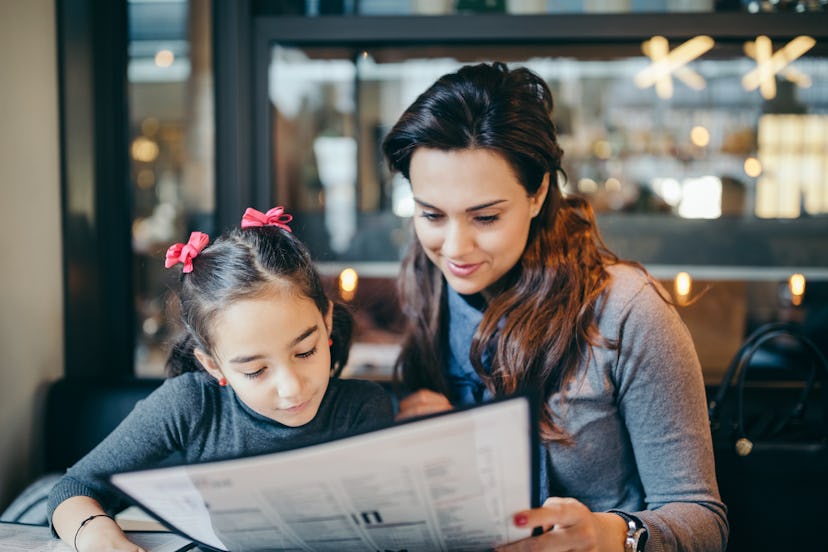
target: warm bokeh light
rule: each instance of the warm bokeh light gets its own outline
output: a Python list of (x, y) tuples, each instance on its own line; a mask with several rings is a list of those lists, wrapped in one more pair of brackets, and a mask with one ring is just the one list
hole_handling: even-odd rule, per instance
[(705, 147), (709, 144), (710, 140), (710, 135), (708, 130), (704, 126), (697, 125), (692, 128), (690, 134), (690, 138), (693, 144), (699, 147)]
[(692, 290), (692, 277), (686, 272), (680, 272), (676, 274), (674, 282), (674, 288), (677, 296), (681, 303), (682, 299), (686, 301)]
[(753, 157), (748, 157), (744, 163), (744, 168), (745, 174), (753, 178), (760, 176), (762, 172), (762, 164), (757, 158)]
[(162, 49), (157, 52), (154, 59), (156, 66), (163, 68), (170, 67), (173, 63), (175, 59), (173, 52), (167, 49)]
[(792, 304), (796, 306), (801, 305), (805, 291), (806, 281), (804, 275), (797, 272), (790, 277), (788, 283), (791, 294), (791, 298)]
[(680, 272), (676, 274), (674, 281), (674, 292), (677, 305), (684, 306), (691, 304), (691, 297), (693, 285), (693, 280), (689, 273), (685, 272)]
[(156, 142), (144, 137), (138, 137), (133, 142), (130, 150), (133, 159), (140, 162), (149, 163), (155, 161), (159, 154), (159, 148)]
[(349, 301), (353, 299), (358, 283), (358, 276), (356, 271), (352, 268), (344, 268), (339, 275), (339, 283), (340, 295), (344, 300)]
[(598, 187), (597, 183), (593, 179), (587, 178), (581, 178), (577, 184), (577, 188), (579, 192), (586, 194), (594, 193), (597, 191)]
[(608, 141), (604, 140), (597, 140), (593, 145), (593, 152), (595, 156), (601, 159), (609, 159), (612, 155), (612, 145)]

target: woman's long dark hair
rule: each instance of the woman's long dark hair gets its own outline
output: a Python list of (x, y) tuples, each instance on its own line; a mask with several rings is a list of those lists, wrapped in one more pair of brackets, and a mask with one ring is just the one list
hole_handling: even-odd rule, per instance
[[(589, 354), (590, 345), (617, 346), (599, 334), (595, 320), (596, 302), (609, 284), (608, 266), (619, 261), (601, 239), (592, 209), (584, 198), (563, 195), (559, 185), (562, 154), (551, 117), (554, 101), (546, 82), (525, 67), (511, 70), (501, 63), (466, 66), (437, 80), (405, 111), (383, 142), (383, 150), (390, 167), (408, 179), (412, 154), (420, 147), (447, 151), (483, 149), (500, 155), (510, 164), (528, 195), (536, 194), (547, 172), (550, 176), (549, 191), (540, 211), (530, 225), (528, 241), (520, 261), (500, 285), (503, 290), (490, 301), (471, 344), (470, 359), (477, 373), (496, 397), (524, 391), (541, 391), (545, 400), (541, 423), (544, 440), (566, 439), (557, 425), (547, 401), (573, 373), (582, 355)], [(402, 350), (394, 374), (407, 389), (428, 388), (449, 395), (443, 371), (448, 359), (445, 282), (438, 268), (430, 262), (418, 240), (414, 239), (404, 260), (398, 284), (403, 312), (407, 323)], [(489, 374), (482, 366), (481, 356), (491, 339), (498, 339)], [(505, 321), (498, 331), (499, 320)]]
[[(330, 304), (319, 275), (305, 246), (291, 233), (274, 226), (231, 229), (209, 245), (194, 258), (192, 272), (182, 275), (178, 298), (184, 335), (173, 347), (167, 360), (166, 372), (171, 377), (185, 372), (203, 370), (192, 352), (196, 347), (211, 354), (213, 342), (211, 328), (217, 314), (235, 301), (258, 297), (271, 285), (284, 286), (290, 293), (312, 300), (324, 318)], [(353, 332), (353, 318), (347, 308), (334, 302), (332, 327), (331, 374), (338, 377), (347, 362)]]

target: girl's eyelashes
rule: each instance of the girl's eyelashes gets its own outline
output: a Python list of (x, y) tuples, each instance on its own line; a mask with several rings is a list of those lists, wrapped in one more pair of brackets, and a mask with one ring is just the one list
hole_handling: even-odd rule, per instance
[(254, 372), (246, 373), (244, 373), (245, 376), (250, 379), (254, 379), (258, 377), (265, 372), (265, 367), (263, 367), (258, 370)]
[[(296, 354), (295, 356), (300, 359), (305, 359), (310, 357), (317, 353), (319, 347), (315, 346), (309, 350), (302, 352)], [(253, 372), (244, 372), (243, 375), (250, 379), (255, 379), (262, 375), (266, 371), (267, 367), (265, 366)]]
[(442, 215), (438, 213), (431, 212), (425, 211), (420, 212), (420, 217), (428, 221), (437, 221), (441, 219)]

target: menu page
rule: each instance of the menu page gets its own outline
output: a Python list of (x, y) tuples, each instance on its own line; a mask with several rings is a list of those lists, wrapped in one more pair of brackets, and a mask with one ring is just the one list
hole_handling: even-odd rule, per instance
[(510, 518), (514, 512), (531, 506), (532, 496), (533, 425), (528, 398), (518, 397), (414, 421), (310, 447), (247, 458), (111, 475), (111, 483), (169, 526), (201, 544), (223, 551), (287, 550), (386, 551), (419, 550), (487, 550), (528, 537), (531, 530), (514, 528)]

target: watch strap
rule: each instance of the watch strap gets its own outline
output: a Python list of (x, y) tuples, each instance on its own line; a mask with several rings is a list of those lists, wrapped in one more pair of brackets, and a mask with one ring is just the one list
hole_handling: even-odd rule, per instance
[(624, 547), (624, 552), (642, 552), (646, 543), (648, 534), (647, 529), (643, 522), (637, 517), (620, 510), (609, 510), (608, 513), (613, 513), (621, 517), (627, 525), (627, 533), (625, 538)]

